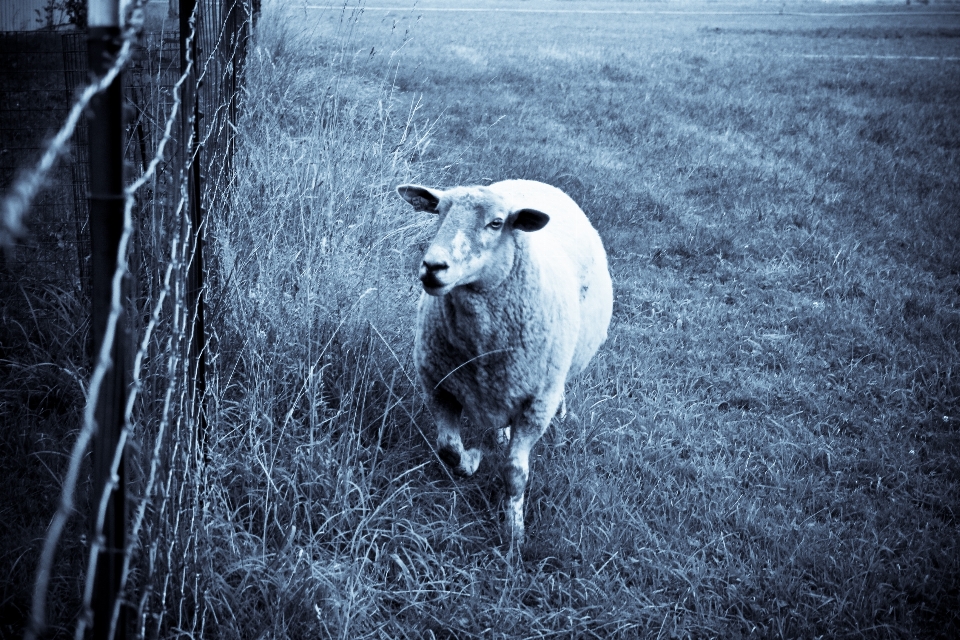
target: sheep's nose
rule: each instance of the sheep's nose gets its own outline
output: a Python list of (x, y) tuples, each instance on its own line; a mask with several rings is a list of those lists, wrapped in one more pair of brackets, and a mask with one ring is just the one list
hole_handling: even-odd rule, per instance
[(423, 270), (428, 274), (435, 274), (438, 272), (445, 270), (449, 268), (449, 264), (444, 261), (435, 261), (424, 259), (423, 262)]
[(434, 288), (443, 286), (438, 276), (449, 268), (449, 264), (444, 261), (424, 259), (420, 270), (419, 277), (425, 286)]

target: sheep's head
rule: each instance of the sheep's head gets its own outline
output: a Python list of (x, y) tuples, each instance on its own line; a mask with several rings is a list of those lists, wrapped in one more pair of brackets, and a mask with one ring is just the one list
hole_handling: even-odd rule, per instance
[(441, 296), (462, 285), (472, 285), (482, 288), (497, 286), (508, 275), (513, 265), (518, 238), (516, 231), (532, 232), (543, 228), (549, 221), (549, 215), (534, 209), (510, 207), (501, 197), (484, 187), (456, 187), (447, 191), (407, 184), (397, 187), (398, 193), (417, 210), (438, 214), (442, 217), (440, 228), (424, 255), (419, 272), (424, 289), (430, 295)]

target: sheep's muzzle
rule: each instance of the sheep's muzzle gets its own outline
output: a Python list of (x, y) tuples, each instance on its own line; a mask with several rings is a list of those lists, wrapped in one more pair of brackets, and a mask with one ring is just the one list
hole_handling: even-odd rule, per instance
[(419, 277), (426, 292), (432, 295), (440, 295), (447, 284), (441, 280), (441, 276), (448, 272), (449, 266), (446, 262), (438, 261), (435, 262), (425, 259), (421, 265), (419, 272)]

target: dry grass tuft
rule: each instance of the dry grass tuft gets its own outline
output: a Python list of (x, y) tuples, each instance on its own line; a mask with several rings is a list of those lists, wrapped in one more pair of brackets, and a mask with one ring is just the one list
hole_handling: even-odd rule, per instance
[[(524, 47), (523, 24), (450, 13), (416, 27), (417, 12), (362, 16), (331, 12), (301, 19), (317, 33), (267, 22), (251, 58), (239, 177), (229, 213), (211, 228), (217, 264), (216, 406), (207, 491), (205, 609), (225, 637), (535, 637), (938, 636), (957, 628), (958, 397), (957, 228), (949, 214), (958, 201), (955, 90), (940, 67), (899, 75), (892, 62), (771, 58), (765, 17), (752, 30), (663, 19), (637, 35), (606, 17), (552, 18), (545, 45)], [(520, 563), (507, 562), (497, 544), (498, 482), (489, 464), (468, 481), (451, 479), (430, 448), (433, 430), (410, 377), (415, 262), (430, 236), (432, 220), (410, 216), (393, 194), (393, 185), (411, 178), (444, 185), (518, 177), (544, 180), (567, 190), (595, 220), (609, 248), (617, 299), (610, 340), (570, 393), (570, 413), (535, 449), (528, 512), (530, 538)], [(863, 46), (861, 30), (822, 34), (799, 29), (776, 35), (784, 52)], [(942, 47), (939, 35), (907, 30), (882, 46)]]

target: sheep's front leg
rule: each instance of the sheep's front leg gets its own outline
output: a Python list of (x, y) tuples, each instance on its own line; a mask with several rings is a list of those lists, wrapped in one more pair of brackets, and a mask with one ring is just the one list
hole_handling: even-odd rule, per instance
[(460, 431), (460, 419), (462, 411), (462, 406), (454, 396), (442, 390), (436, 390), (428, 395), (428, 403), (437, 423), (438, 435), (437, 440), (438, 454), (445, 464), (452, 468), (455, 473), (462, 476), (470, 476), (476, 471), (482, 458), (482, 451), (476, 448), (465, 449), (462, 442)]
[(528, 406), (514, 422), (512, 430), (508, 455), (503, 471), (504, 484), (508, 499), (505, 523), (505, 537), (511, 545), (520, 546), (524, 539), (524, 494), (529, 478), (529, 456), (533, 447), (548, 427), (552, 416), (556, 413), (562, 397), (562, 388), (555, 393), (548, 394), (545, 398), (533, 399)]

